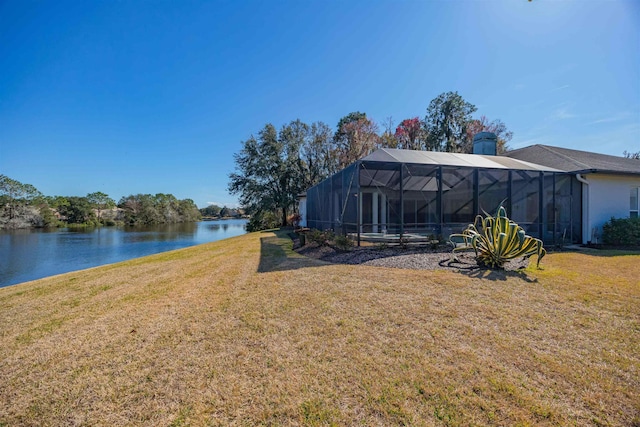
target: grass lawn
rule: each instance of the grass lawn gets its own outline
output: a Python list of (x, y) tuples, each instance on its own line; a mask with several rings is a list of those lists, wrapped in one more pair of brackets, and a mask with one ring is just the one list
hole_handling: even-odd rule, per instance
[(542, 262), (544, 269), (508, 274), (478, 272), (469, 274), (325, 264), (293, 253), (283, 233), (263, 232), (0, 289), (0, 425), (138, 425), (161, 426), (204, 425), (427, 425), (588, 425), (601, 426), (640, 425), (640, 255), (625, 255), (621, 252), (551, 253)]

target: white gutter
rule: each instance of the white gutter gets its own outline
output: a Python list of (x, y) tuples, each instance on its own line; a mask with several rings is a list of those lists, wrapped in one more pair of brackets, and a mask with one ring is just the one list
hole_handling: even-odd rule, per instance
[(583, 227), (582, 225), (583, 233), (583, 244), (587, 243), (590, 239), (589, 230), (590, 225), (589, 220), (589, 191), (588, 189), (589, 183), (579, 172), (575, 176), (578, 181), (584, 184), (582, 195), (583, 195), (582, 207), (583, 209)]

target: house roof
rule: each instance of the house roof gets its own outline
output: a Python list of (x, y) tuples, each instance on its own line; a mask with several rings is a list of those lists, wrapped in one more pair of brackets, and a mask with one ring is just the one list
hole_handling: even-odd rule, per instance
[(453, 153), (382, 148), (361, 159), (362, 161), (416, 164), (473, 167), (482, 168), (507, 169), (541, 171), (559, 172), (563, 171), (550, 166), (546, 166), (514, 158), (499, 156)]
[(640, 161), (621, 157), (564, 148), (537, 144), (532, 146), (514, 150), (508, 152), (504, 155), (511, 158), (526, 161), (534, 160), (538, 163), (568, 172), (581, 173), (600, 173), (640, 175)]

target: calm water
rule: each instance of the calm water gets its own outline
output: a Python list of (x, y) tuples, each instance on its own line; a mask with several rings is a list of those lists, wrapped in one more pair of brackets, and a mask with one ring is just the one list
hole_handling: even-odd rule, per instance
[(49, 230), (28, 230), (0, 231), (0, 287), (6, 286), (58, 274), (121, 261), (143, 256), (237, 236), (245, 233), (246, 220), (223, 220), (181, 224), (161, 225), (150, 227), (123, 228), (109, 227), (79, 231), (63, 229)]

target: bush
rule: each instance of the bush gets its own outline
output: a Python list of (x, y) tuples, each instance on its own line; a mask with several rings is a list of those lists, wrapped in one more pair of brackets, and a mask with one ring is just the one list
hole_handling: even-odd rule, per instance
[(317, 244), (321, 246), (330, 246), (331, 242), (335, 239), (335, 235), (332, 230), (328, 230), (322, 231), (314, 229), (307, 234), (309, 241)]
[(334, 244), (337, 249), (344, 251), (348, 251), (354, 245), (353, 241), (346, 236), (341, 235), (337, 235), (334, 240)]
[(313, 229), (306, 234), (306, 239), (309, 242), (314, 243), (320, 246), (328, 246), (341, 251), (347, 251), (354, 246), (353, 241), (346, 236), (341, 235), (337, 235), (331, 230), (319, 231), (321, 230)]
[(311, 229), (307, 234), (307, 240), (312, 243), (321, 244), (323, 241), (323, 234), (321, 231), (316, 229)]
[(264, 212), (258, 212), (253, 215), (247, 225), (247, 231), (252, 232), (276, 228), (280, 227), (280, 221), (279, 217), (276, 213), (269, 211)]
[(605, 244), (623, 246), (640, 246), (640, 218), (625, 218), (617, 219), (612, 217), (603, 227), (603, 240)]
[(289, 225), (293, 225), (295, 228), (299, 228), (300, 222), (302, 218), (300, 214), (299, 213), (296, 213), (292, 214), (287, 217), (287, 222)]

